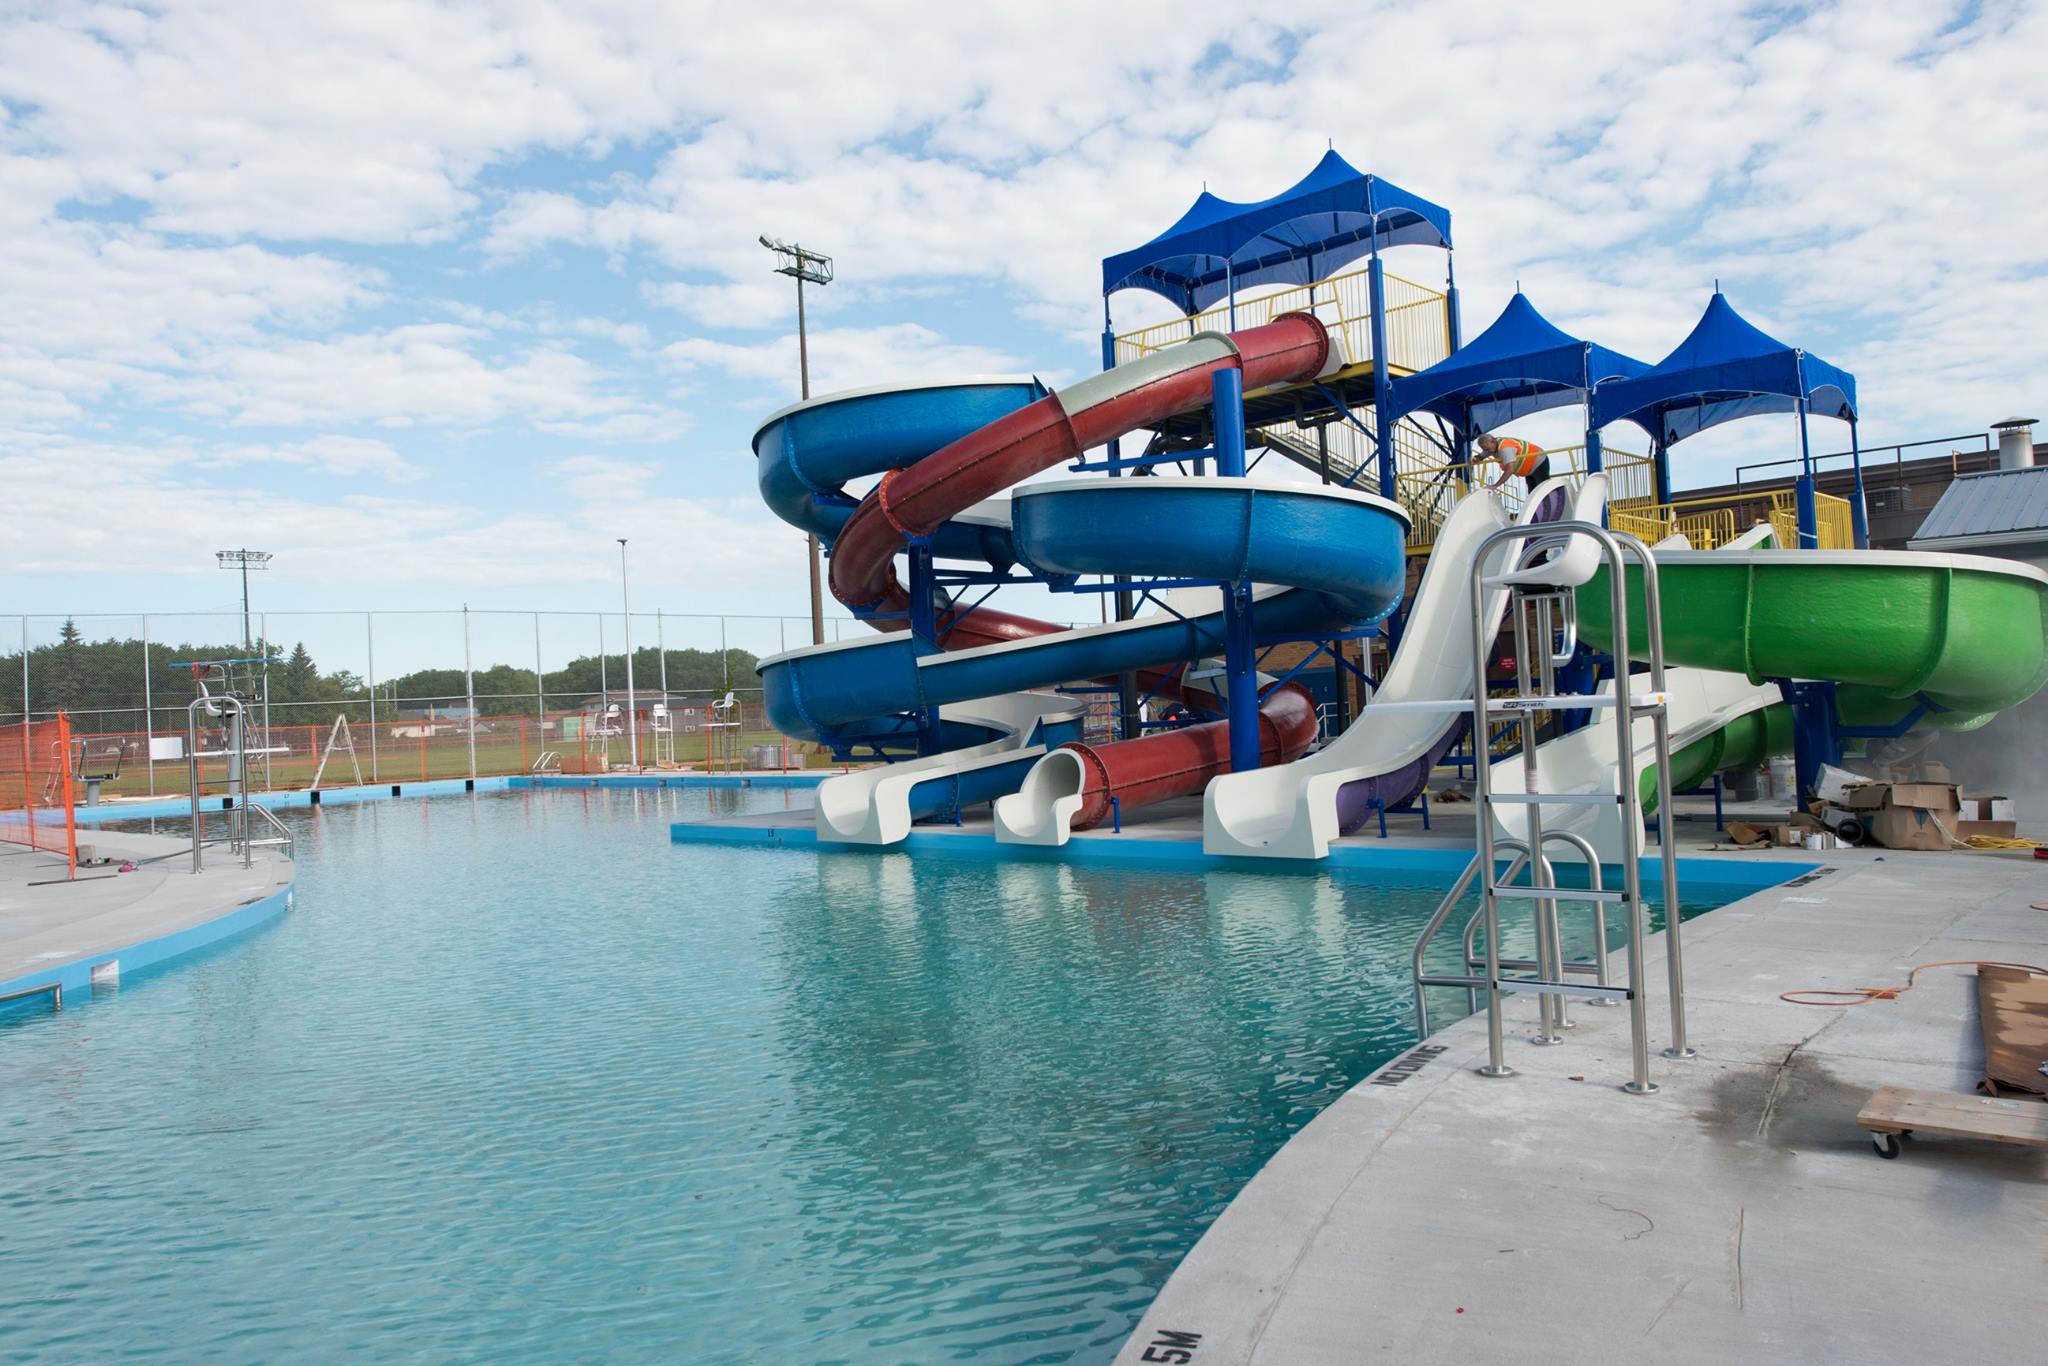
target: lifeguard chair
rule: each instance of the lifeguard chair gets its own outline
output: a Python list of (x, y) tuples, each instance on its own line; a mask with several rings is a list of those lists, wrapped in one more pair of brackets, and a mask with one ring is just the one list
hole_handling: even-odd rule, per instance
[(734, 693), (729, 690), (722, 698), (708, 704), (706, 724), (706, 770), (720, 771), (740, 768), (740, 740), (741, 734), (740, 705)]

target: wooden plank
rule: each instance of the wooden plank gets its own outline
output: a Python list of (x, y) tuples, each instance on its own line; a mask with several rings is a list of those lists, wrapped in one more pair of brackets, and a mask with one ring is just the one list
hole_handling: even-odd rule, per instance
[(1978, 998), (1985, 1053), (1986, 1089), (1995, 1095), (2038, 1095), (2048, 1090), (2048, 1076), (2040, 1070), (2048, 1055), (2048, 974), (2033, 973), (2015, 966), (1987, 963), (1978, 967)]
[(2048, 1148), (2048, 1104), (1885, 1086), (1874, 1093), (1857, 1117), (1863, 1129), (1878, 1133), (1918, 1133), (1971, 1138)]

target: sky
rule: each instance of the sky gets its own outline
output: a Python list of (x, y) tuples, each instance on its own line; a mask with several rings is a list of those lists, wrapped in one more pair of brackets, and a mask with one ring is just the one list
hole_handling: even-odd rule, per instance
[[(283, 609), (607, 609), (618, 603), (618, 536), (630, 538), (635, 612), (805, 613), (803, 542), (759, 504), (749, 436), (797, 390), (793, 290), (756, 237), (791, 238), (835, 256), (837, 280), (809, 297), (814, 391), (970, 373), (1036, 373), (1057, 386), (1099, 363), (1100, 259), (1156, 235), (1203, 189), (1241, 200), (1277, 193), (1327, 148), (1452, 210), (1468, 337), (1520, 286), (1560, 326), (1652, 361), (1679, 342), (1718, 283), (1752, 322), (1859, 375), (1865, 445), (1966, 433), (2042, 408), (2048, 292), (2048, 98), (2038, 78), (2048, 5), (1423, 3), (1295, 2), (1278, 19), (1205, 4), (569, 3), (0, 3), (0, 614), (217, 610), (239, 592), (212, 553), (245, 544), (274, 552), (259, 605)], [(1724, 479), (1738, 462), (1797, 455), (1791, 418), (1736, 423), (1678, 448), (1680, 488)], [(1443, 253), (1409, 247), (1389, 267), (1428, 284), (1442, 281)], [(1167, 316), (1160, 301), (1126, 292), (1113, 300), (1119, 326)], [(1575, 409), (1516, 427), (1539, 440), (1573, 440)], [(1818, 448), (1842, 445), (1840, 428), (1816, 423)]]

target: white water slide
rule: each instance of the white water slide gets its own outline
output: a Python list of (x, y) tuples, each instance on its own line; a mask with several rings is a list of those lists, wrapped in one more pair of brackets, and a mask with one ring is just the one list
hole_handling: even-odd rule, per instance
[[(1211, 855), (1320, 859), (1340, 833), (1339, 790), (1350, 784), (1388, 776), (1426, 761), (1470, 711), (1411, 709), (1407, 704), (1469, 698), (1473, 687), (1472, 569), (1482, 541), (1511, 522), (1497, 498), (1483, 490), (1464, 497), (1446, 520), (1429, 557), (1398, 652), (1379, 691), (1344, 734), (1325, 748), (1291, 764), (1217, 777), (1207, 788), (1204, 801), (1204, 850)], [(1607, 490), (1604, 476), (1592, 475), (1572, 497), (1571, 519), (1600, 522)], [(1486, 639), (1492, 639), (1503, 621), (1509, 594), (1505, 586), (1485, 593)], [(1570, 489), (1565, 479), (1552, 479), (1530, 493), (1520, 519), (1528, 522), (1555, 491)], [(1577, 550), (1598, 551), (1590, 537), (1578, 537), (1574, 543), (1573, 572), (1593, 566)], [(1502, 544), (1493, 553), (1504, 557), (1514, 549)], [(1546, 579), (1564, 569), (1545, 565)]]
[(876, 845), (896, 844), (908, 835), (915, 819), (911, 794), (919, 785), (1005, 765), (1027, 765), (1043, 757), (1048, 749), (1041, 736), (1047, 724), (1080, 722), (1086, 704), (1077, 698), (1026, 691), (940, 707), (940, 721), (984, 727), (998, 734), (992, 741), (922, 758), (880, 765), (833, 777), (818, 786), (814, 816), (818, 837), (831, 842)]

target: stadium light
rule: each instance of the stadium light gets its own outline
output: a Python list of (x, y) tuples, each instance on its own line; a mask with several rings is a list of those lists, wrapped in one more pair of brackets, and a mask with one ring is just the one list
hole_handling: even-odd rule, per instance
[(245, 632), (245, 652), (253, 656), (253, 633), (251, 628), (250, 595), (248, 575), (251, 569), (264, 570), (273, 556), (270, 552), (240, 549), (217, 551), (216, 556), (218, 566), (225, 569), (239, 568), (241, 572), (242, 602)]
[[(758, 239), (761, 245), (777, 255), (779, 263), (775, 272), (790, 276), (796, 281), (799, 340), (800, 396), (807, 401), (810, 396), (804, 287), (807, 282), (822, 287), (834, 280), (833, 258), (762, 234)], [(819, 545), (816, 533), (807, 533), (807, 540), (813, 644), (824, 644), (823, 613)]]

